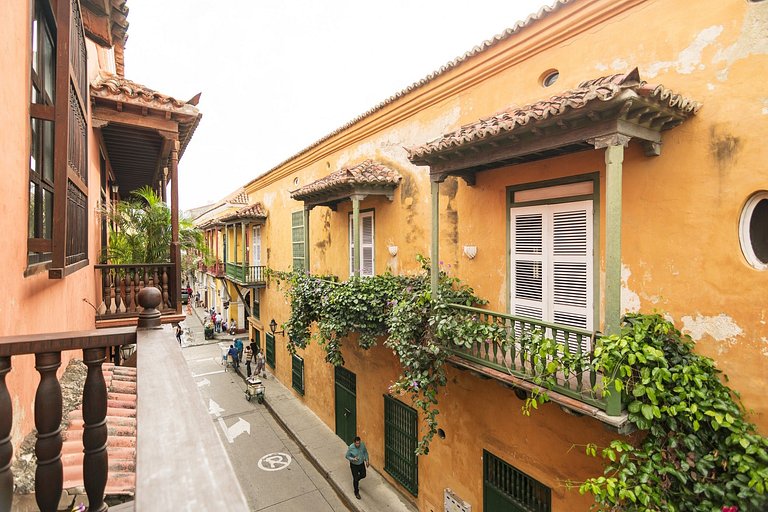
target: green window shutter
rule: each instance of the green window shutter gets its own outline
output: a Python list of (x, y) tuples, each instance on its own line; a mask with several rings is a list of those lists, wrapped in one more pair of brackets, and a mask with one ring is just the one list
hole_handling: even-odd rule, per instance
[(305, 269), (304, 254), (305, 235), (304, 218), (304, 211), (292, 212), (292, 248), (293, 270)]
[(412, 494), (416, 497), (418, 490), (418, 461), (416, 453), (418, 441), (418, 416), (416, 410), (389, 396), (384, 394), (384, 420), (385, 436), (384, 440), (385, 454), (385, 470)]
[(302, 395), (304, 395), (304, 363), (303, 359), (299, 356), (294, 354), (292, 357), (292, 387), (298, 392)]
[(497, 511), (522, 512), (551, 512), (551, 489), (492, 454), (483, 450), (483, 468), (484, 478), (483, 493), (484, 511), (493, 512)]
[(266, 362), (274, 371), (275, 367), (275, 339), (273, 335), (269, 333), (265, 334), (266, 350)]

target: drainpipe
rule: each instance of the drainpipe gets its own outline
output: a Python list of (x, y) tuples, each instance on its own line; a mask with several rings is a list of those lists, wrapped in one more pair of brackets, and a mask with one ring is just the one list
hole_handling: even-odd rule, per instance
[(435, 299), (438, 291), (439, 273), (439, 184), (442, 180), (432, 177), (431, 182), (432, 229), (431, 238), (431, 253), (430, 257), (431, 261), (430, 278), (430, 287), (432, 299)]

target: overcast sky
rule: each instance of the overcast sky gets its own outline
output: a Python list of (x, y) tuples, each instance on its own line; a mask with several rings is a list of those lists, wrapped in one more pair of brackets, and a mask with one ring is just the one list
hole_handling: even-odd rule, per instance
[(201, 92), (202, 120), (180, 163), (180, 208), (187, 209), (214, 202), (457, 57), (555, 0), (277, 0), (128, 0), (129, 37), (126, 48), (126, 77), (184, 101)]

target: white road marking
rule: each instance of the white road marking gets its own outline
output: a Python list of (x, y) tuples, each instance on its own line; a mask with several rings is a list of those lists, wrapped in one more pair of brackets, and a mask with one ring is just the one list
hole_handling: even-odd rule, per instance
[(216, 370), (218, 371), (213, 371), (195, 375), (193, 375), (193, 378), (203, 377), (209, 375), (224, 373), (224, 370)]
[(224, 412), (224, 409), (219, 406), (214, 400), (210, 399), (209, 400), (209, 414), (211, 414), (217, 417), (220, 417), (222, 412)]
[(208, 379), (204, 378), (196, 383), (198, 387), (203, 387), (209, 385), (210, 385), (210, 381)]
[(259, 460), (257, 464), (259, 468), (265, 471), (278, 471), (284, 469), (290, 465), (292, 459), (290, 455), (285, 453), (277, 452), (275, 453), (271, 453), (264, 456)]
[(250, 436), (250, 423), (243, 419), (239, 417), (237, 422), (233, 425), (231, 427), (227, 427), (225, 423), (223, 418), (219, 417), (218, 420), (220, 426), (230, 444), (232, 444), (237, 437), (241, 434), (247, 432)]

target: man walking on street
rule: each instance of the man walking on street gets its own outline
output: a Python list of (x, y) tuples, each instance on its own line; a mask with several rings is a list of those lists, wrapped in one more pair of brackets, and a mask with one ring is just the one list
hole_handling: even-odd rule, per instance
[(251, 371), (251, 364), (253, 356), (253, 354), (252, 350), (250, 346), (245, 346), (244, 351), (244, 358), (246, 366), (247, 372), (247, 377), (250, 377), (252, 372)]
[(353, 444), (348, 447), (345, 457), (350, 462), (350, 466), (353, 478), (353, 484), (354, 494), (357, 499), (361, 499), (359, 491), (359, 481), (366, 477), (366, 468), (369, 464), (369, 458), (366, 446), (361, 441), (360, 437), (355, 436)]

